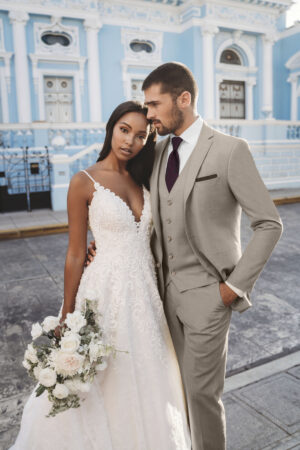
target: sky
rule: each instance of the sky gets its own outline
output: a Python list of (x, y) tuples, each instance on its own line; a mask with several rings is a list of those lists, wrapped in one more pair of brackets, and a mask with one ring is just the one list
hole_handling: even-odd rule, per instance
[(294, 0), (294, 4), (287, 13), (286, 20), (286, 26), (288, 27), (293, 25), (295, 21), (300, 21), (300, 0)]

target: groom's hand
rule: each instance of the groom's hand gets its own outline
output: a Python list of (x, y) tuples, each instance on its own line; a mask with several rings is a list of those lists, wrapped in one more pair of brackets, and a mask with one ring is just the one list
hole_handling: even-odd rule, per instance
[(220, 294), (224, 304), (227, 307), (229, 307), (237, 297), (237, 295), (226, 283), (221, 282), (219, 285)]
[(88, 252), (86, 256), (86, 258), (85, 265), (87, 266), (93, 261), (95, 256), (96, 256), (96, 248), (95, 241), (90, 241), (90, 245), (88, 247)]

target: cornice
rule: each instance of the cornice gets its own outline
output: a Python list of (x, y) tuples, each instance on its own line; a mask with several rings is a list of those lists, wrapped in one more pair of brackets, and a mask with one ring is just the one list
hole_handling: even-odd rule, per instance
[[(166, 0), (61, 0), (59, 11), (60, 16), (85, 20), (88, 24), (90, 20), (108, 25), (135, 27), (139, 27), (143, 29), (180, 33), (193, 26), (203, 27), (203, 21), (215, 27), (260, 33), (264, 30), (268, 34), (272, 31), (276, 31), (276, 18), (292, 4), (292, 0)], [(7, 10), (21, 11), (30, 14), (38, 14), (50, 16), (57, 14), (57, 6), (50, 0), (10, 0), (10, 2), (0, 0), (0, 9)], [(201, 8), (204, 4), (207, 8), (205, 17)]]

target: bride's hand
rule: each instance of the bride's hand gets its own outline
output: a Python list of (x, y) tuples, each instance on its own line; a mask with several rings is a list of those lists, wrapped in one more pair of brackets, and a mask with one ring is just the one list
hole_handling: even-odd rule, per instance
[(87, 253), (85, 265), (87, 266), (93, 261), (95, 256), (96, 256), (96, 248), (95, 241), (90, 241), (90, 245), (88, 247), (88, 253)]
[(56, 328), (55, 327), (54, 334), (57, 339), (60, 339), (62, 335), (62, 331), (64, 327), (65, 328), (64, 320), (63, 321), (61, 318), (60, 323)]

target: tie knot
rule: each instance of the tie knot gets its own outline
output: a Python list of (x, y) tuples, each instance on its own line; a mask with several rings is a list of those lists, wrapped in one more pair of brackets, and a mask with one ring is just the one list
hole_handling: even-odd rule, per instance
[(183, 139), (180, 137), (176, 136), (172, 138), (172, 143), (173, 151), (176, 151), (181, 143)]

